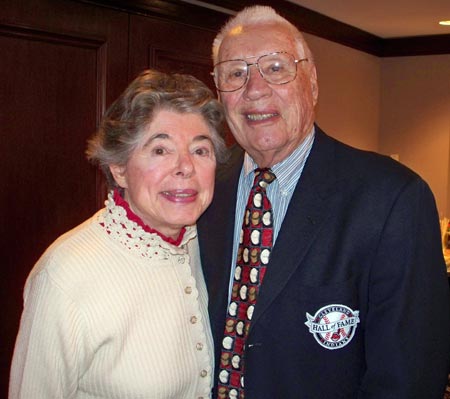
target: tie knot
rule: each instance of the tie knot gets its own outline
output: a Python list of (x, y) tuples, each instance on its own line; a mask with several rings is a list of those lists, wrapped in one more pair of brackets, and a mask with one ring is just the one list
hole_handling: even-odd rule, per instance
[(257, 168), (255, 170), (254, 187), (259, 186), (264, 189), (271, 183), (275, 180), (276, 176), (275, 175), (271, 170), (270, 168)]

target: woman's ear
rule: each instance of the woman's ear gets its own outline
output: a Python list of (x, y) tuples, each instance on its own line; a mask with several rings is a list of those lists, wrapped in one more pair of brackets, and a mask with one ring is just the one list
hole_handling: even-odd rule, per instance
[(127, 183), (126, 170), (126, 166), (113, 164), (108, 166), (112, 175), (117, 184), (122, 188), (126, 188), (128, 187)]

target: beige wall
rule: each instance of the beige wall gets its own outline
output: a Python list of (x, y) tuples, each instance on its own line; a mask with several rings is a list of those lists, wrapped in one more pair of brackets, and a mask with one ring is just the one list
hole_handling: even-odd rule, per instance
[(414, 170), (428, 182), (435, 196), (440, 216), (450, 217), (450, 55), (410, 57), (380, 58), (310, 35), (305, 36), (315, 56), (319, 81), (319, 103), (317, 109), (317, 122), (327, 133), (355, 147), (376, 151), (388, 155), (397, 154), (400, 162)]
[(310, 35), (305, 35), (315, 59), (319, 83), (319, 101), (317, 109), (317, 120), (320, 127), (334, 137), (346, 143), (362, 149), (377, 151), (379, 147), (380, 73), (380, 58)]
[(382, 60), (381, 77), (382, 91), (381, 104), (380, 143), (379, 151), (386, 154), (398, 154), (400, 161), (414, 170), (426, 180), (433, 190), (441, 217), (450, 215), (450, 178), (449, 174), (450, 166), (450, 55), (388, 58)]

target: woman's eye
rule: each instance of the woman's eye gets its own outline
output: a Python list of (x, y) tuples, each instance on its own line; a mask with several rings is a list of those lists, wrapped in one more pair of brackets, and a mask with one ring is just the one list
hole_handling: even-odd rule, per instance
[(200, 148), (195, 149), (194, 153), (201, 156), (208, 156), (211, 152), (212, 151), (208, 148), (204, 147)]
[(165, 148), (157, 147), (152, 150), (152, 152), (156, 155), (164, 155), (166, 152)]

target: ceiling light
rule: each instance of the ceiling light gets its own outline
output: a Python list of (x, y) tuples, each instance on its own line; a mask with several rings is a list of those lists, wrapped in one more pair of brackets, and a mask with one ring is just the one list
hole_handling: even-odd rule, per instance
[(442, 20), (444, 21), (440, 21), (439, 24), (442, 25), (450, 26), (450, 20)]

